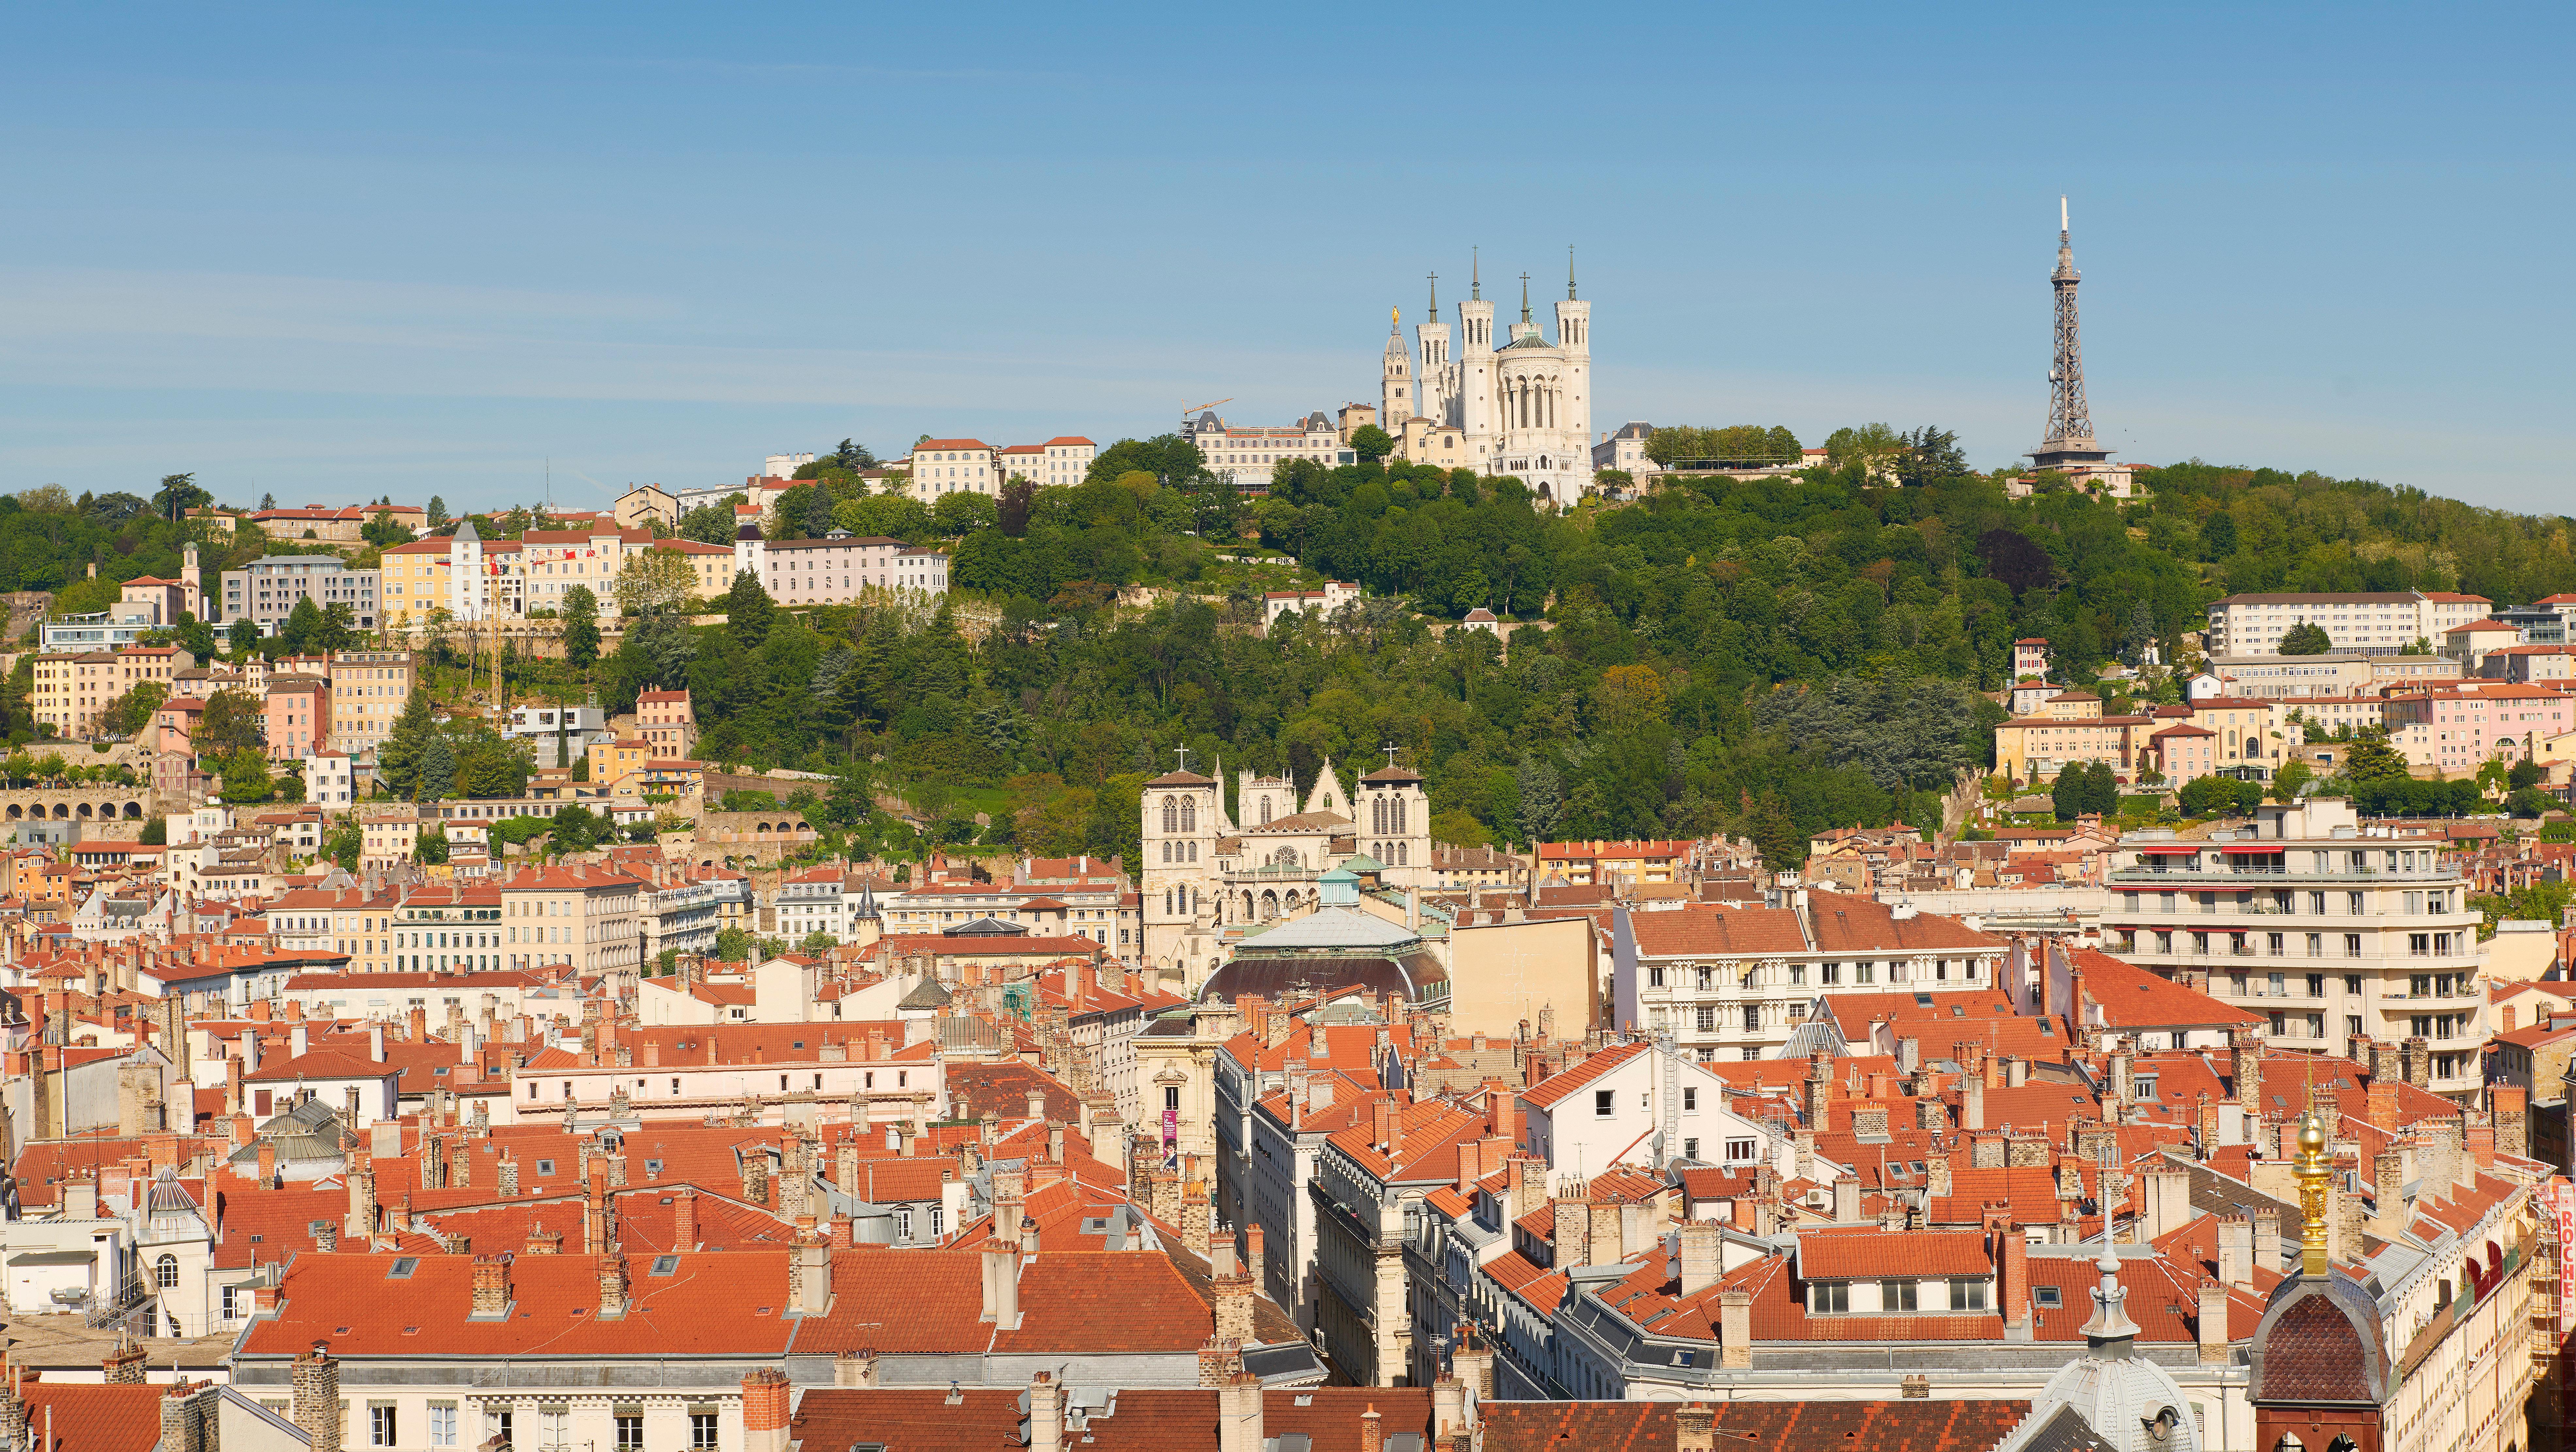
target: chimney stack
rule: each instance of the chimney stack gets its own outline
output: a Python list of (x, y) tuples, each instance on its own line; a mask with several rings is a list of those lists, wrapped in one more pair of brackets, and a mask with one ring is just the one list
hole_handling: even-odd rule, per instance
[(743, 1452), (788, 1452), (792, 1390), (786, 1376), (775, 1367), (760, 1366), (745, 1374), (740, 1384), (744, 1427)]
[(475, 1319), (501, 1319), (507, 1316), (511, 1302), (510, 1263), (507, 1255), (476, 1255), (473, 1268), (471, 1317)]
[(311, 1452), (340, 1452), (342, 1421), (338, 1362), (329, 1353), (326, 1343), (316, 1342), (309, 1353), (297, 1356), (291, 1370), (292, 1420), (305, 1433)]

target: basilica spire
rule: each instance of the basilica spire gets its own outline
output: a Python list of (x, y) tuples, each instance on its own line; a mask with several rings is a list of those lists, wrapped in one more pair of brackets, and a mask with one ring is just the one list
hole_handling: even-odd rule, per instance
[(1481, 300), (1480, 257), (1480, 248), (1471, 248), (1471, 300)]
[(1568, 251), (1569, 264), (1568, 279), (1568, 301), (1577, 300), (1577, 293), (1573, 245), (1569, 244)]
[(1439, 311), (1436, 286), (1437, 274), (1435, 272), (1428, 275), (1429, 285), (1429, 306), (1426, 320), (1435, 323), (1439, 321)]
[(1525, 325), (1531, 324), (1532, 318), (1528, 290), (1529, 275), (1525, 273), (1520, 276), (1523, 294), (1521, 307), (1522, 317), (1521, 321)]

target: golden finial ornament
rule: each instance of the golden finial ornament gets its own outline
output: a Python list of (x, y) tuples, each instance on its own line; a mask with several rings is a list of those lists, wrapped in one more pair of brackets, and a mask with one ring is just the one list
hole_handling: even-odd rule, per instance
[(2328, 1267), (2328, 1184), (2333, 1171), (2327, 1155), (2328, 1141), (2322, 1118), (2313, 1107), (2301, 1116), (2296, 1139), (2297, 1151), (2294, 1166), (2302, 1215), (2302, 1274), (2311, 1277), (2324, 1277)]

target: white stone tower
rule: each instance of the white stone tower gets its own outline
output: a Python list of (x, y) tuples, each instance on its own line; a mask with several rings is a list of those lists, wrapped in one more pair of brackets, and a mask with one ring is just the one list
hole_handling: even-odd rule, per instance
[(1450, 401), (1448, 383), (1452, 361), (1450, 327), (1441, 318), (1437, 302), (1436, 273), (1430, 275), (1430, 300), (1425, 322), (1417, 327), (1416, 334), (1421, 361), (1418, 387), (1420, 392), (1419, 414), (1436, 423), (1450, 423)]
[(1558, 345), (1565, 355), (1566, 370), (1563, 397), (1566, 412), (1559, 425), (1579, 458), (1588, 458), (1591, 435), (1589, 387), (1589, 303), (1578, 300), (1572, 250), (1569, 246), (1568, 296), (1555, 305)]
[(1192, 991), (1213, 972), (1219, 955), (1214, 932), (1220, 909), (1216, 848), (1225, 826), (1220, 779), (1191, 772), (1183, 766), (1147, 782), (1142, 797), (1140, 890), (1146, 962), (1174, 974)]
[(1480, 258), (1471, 271), (1471, 299), (1459, 306), (1459, 398), (1455, 423), (1476, 446), (1480, 455), (1471, 462), (1481, 471), (1491, 466), (1490, 442), (1498, 431), (1494, 399), (1493, 304), (1481, 298)]
[(1391, 309), (1390, 333), (1386, 344), (1382, 384), (1380, 427), (1392, 435), (1401, 436), (1403, 422), (1415, 415), (1418, 403), (1411, 368), (1411, 355), (1402, 338), (1400, 328), (1400, 309)]

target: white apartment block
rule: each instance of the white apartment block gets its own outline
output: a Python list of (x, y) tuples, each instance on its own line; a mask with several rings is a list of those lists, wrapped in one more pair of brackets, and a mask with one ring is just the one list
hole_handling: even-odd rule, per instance
[(1197, 445), (1211, 470), (1236, 487), (1267, 486), (1276, 463), (1288, 459), (1309, 459), (1329, 467), (1357, 462), (1357, 454), (1345, 446), (1330, 416), (1319, 411), (1288, 427), (1232, 426), (1210, 413), (1183, 424), (1183, 436)]
[(1083, 482), (1098, 451), (1092, 440), (1076, 436), (1059, 436), (1041, 444), (1009, 446), (999, 451), (1001, 475), (1006, 484), (1011, 478), (1023, 478), (1040, 487), (1069, 487)]
[(1670, 1038), (1679, 1049), (1702, 1062), (1778, 1058), (1820, 999), (1843, 993), (1992, 989), (2009, 945), (1958, 921), (1850, 895), (1812, 890), (1788, 908), (1695, 904), (1652, 910), (1615, 909), (1612, 916), (1614, 1025), (1624, 1032)]
[(2480, 1088), (2483, 1029), (2478, 912), (2466, 905), (2469, 888), (2433, 838), (2363, 834), (2348, 800), (2315, 797), (2295, 807), (2261, 806), (2253, 828), (2185, 841), (2154, 829), (2123, 839), (2109, 878), (2102, 932), (2104, 950), (2268, 1018), (2271, 1043), (2349, 1054), (2356, 1040), (2424, 1040), (2431, 1054), (2431, 1090), (2457, 1097)]
[(2405, 654), (2413, 641), (2439, 642), (2447, 630), (2489, 616), (2493, 602), (2484, 597), (2445, 592), (2239, 593), (2209, 605), (2206, 650), (2212, 658), (2278, 656), (2282, 636), (2296, 624), (2314, 624), (2326, 630), (2333, 651), (2366, 655)]

